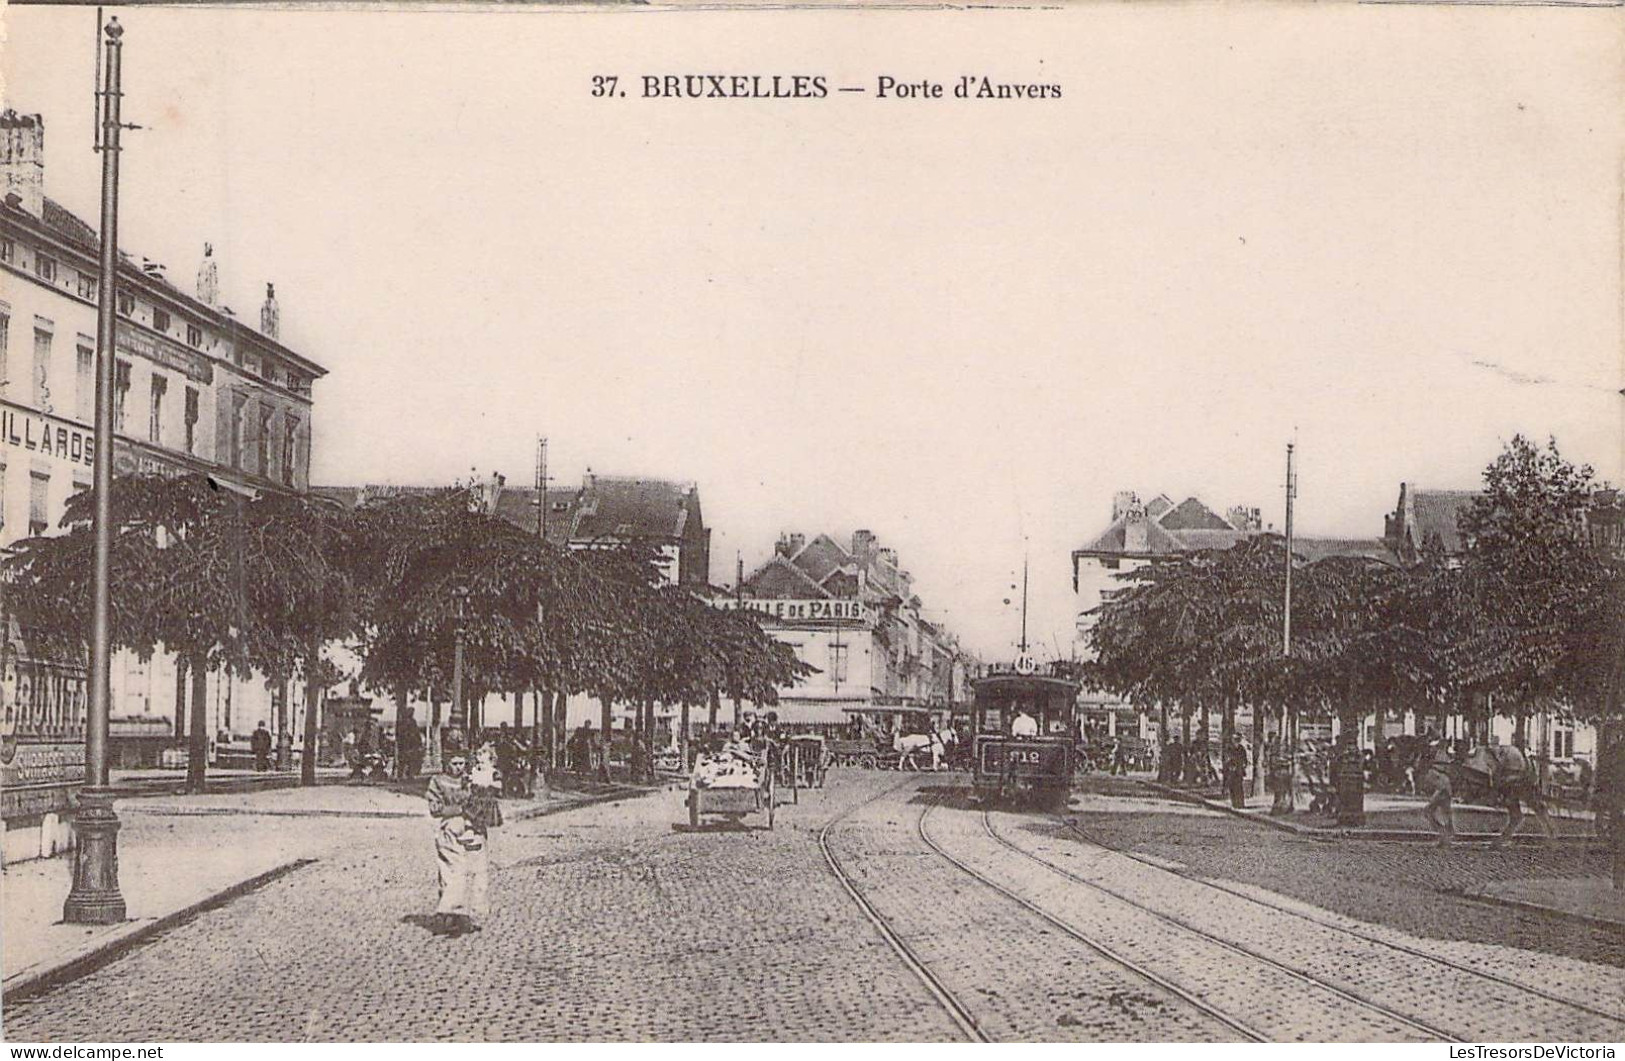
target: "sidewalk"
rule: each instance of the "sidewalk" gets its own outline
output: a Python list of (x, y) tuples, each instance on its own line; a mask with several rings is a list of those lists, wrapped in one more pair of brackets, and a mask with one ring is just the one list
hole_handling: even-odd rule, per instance
[[(1387, 793), (1367, 793), (1364, 798), (1366, 825), (1358, 827), (1338, 826), (1333, 818), (1300, 810), (1286, 816), (1271, 816), (1272, 796), (1248, 796), (1243, 810), (1234, 809), (1218, 789), (1188, 789), (1142, 778), (1137, 781), (1145, 787), (1175, 799), (1199, 804), (1220, 812), (1250, 819), (1271, 827), (1318, 838), (1432, 842), (1438, 838), (1424, 812), (1426, 801), (1422, 797)], [(1456, 838), (1461, 841), (1486, 841), (1494, 839), (1505, 821), (1504, 814), (1499, 809), (1459, 804), (1455, 806)], [(1559, 841), (1583, 843), (1594, 839), (1592, 816), (1588, 811), (1570, 815), (1552, 814)], [(1511, 839), (1518, 843), (1540, 841), (1539, 825), (1533, 814), (1527, 814), (1519, 832)]]
[(1599, 924), (1625, 933), (1625, 891), (1615, 891), (1609, 880), (1602, 878), (1578, 880), (1570, 878), (1533, 878), (1523, 880), (1496, 882), (1469, 890), (1466, 894), (1480, 900), (1527, 910), (1534, 910), (1592, 924)]
[[(378, 785), (324, 784), (314, 788), (278, 788), (199, 795), (154, 796), (120, 800), (119, 875), (128, 920), (108, 927), (62, 924), (62, 906), (72, 884), (72, 855), (8, 864), (0, 877), (0, 919), (6, 927), (0, 943), (0, 970), (5, 1001), (38, 993), (99, 967), (158, 932), (308, 865), (340, 846), (377, 838), (389, 841), (427, 817), (422, 795)], [(513, 822), (593, 803), (644, 794), (652, 789), (572, 783), (570, 788), (555, 788), (547, 799), (503, 801), (504, 817)], [(296, 828), (288, 818), (306, 819)]]

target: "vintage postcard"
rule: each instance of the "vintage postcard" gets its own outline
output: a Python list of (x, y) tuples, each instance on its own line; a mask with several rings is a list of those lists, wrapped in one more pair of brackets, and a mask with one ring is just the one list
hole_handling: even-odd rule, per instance
[(1515, 1057), (1610, 1058), (1625, 1035), (1625, 457), (1622, 429), (1622, 61), (1618, 5), (1146, 4), (713, 5), (343, 4), (11, 5), (0, 12), (0, 765), (3, 769), (3, 1033), (15, 1057), (159, 1056), (198, 1043), (1074, 1042), (1132, 1044), (1349, 1043), (1540, 1045)]

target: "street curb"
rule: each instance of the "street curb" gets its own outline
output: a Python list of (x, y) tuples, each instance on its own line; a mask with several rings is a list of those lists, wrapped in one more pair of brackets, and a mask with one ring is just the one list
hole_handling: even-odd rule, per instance
[(313, 858), (297, 858), (242, 881), (169, 914), (162, 916), (122, 934), (115, 934), (105, 942), (84, 953), (34, 973), (19, 975), (17, 981), (5, 985), (0, 1000), (7, 1005), (33, 998), (95, 972), (151, 938), (317, 861)]
[[(1305, 826), (1236, 809), (1223, 802), (1209, 799), (1196, 793), (1178, 789), (1155, 782), (1137, 779), (1136, 783), (1158, 793), (1180, 801), (1198, 805), (1242, 819), (1304, 837), (1327, 842), (1343, 839), (1354, 840), (1398, 842), (1436, 842), (1438, 838), (1435, 833), (1419, 830), (1390, 829), (1328, 828)], [(1457, 842), (1492, 842), (1499, 834), (1486, 832), (1456, 834)], [(1562, 844), (1591, 844), (1598, 838), (1588, 835), (1559, 835), (1554, 842)], [(1532, 834), (1517, 834), (1510, 838), (1512, 844), (1533, 845), (1545, 842), (1546, 838)]]
[(1463, 890), (1454, 893), (1465, 899), (1582, 924), (1625, 936), (1625, 922), (1561, 909), (1527, 901), (1492, 895), (1476, 891)]
[(626, 799), (640, 798), (666, 790), (665, 786), (652, 787), (646, 786), (627, 786), (615, 791), (596, 794), (572, 801), (561, 801), (547, 806), (531, 808), (506, 816), (509, 821), (524, 821), (589, 806)]

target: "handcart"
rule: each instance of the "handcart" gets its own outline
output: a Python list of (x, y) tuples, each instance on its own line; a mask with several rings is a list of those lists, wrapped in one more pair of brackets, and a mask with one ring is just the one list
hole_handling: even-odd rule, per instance
[(821, 736), (812, 734), (794, 735), (789, 739), (786, 757), (789, 763), (793, 783), (796, 788), (823, 788), (830, 758), (825, 739)]
[(731, 784), (702, 784), (707, 757), (702, 757), (696, 764), (686, 799), (690, 828), (698, 828), (703, 814), (727, 818), (737, 823), (749, 814), (766, 812), (768, 829), (774, 828), (775, 788), (774, 773), (763, 759), (755, 763), (755, 785), (744, 787)]

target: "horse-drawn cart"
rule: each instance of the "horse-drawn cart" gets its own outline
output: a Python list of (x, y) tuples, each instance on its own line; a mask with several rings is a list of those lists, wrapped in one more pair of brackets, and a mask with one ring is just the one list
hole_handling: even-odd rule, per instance
[(878, 766), (879, 749), (872, 739), (832, 739), (828, 741), (827, 749), (832, 765), (860, 767), (866, 769), (874, 769)]
[(764, 757), (746, 756), (726, 752), (716, 756), (703, 756), (697, 761), (686, 798), (690, 828), (697, 828), (705, 815), (727, 818), (736, 823), (752, 813), (766, 813), (768, 829), (774, 828), (776, 792), (774, 776)]

